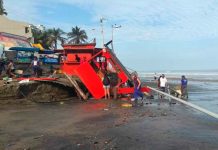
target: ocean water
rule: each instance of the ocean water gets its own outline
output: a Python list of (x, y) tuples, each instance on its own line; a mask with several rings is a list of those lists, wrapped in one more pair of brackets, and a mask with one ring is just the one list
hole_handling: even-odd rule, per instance
[[(174, 71), (156, 72), (157, 75), (164, 73), (168, 80), (168, 82), (176, 85), (180, 85), (180, 81), (181, 75), (185, 75), (187, 77), (188, 81), (189, 98), (188, 101), (218, 114), (218, 70), (206, 70), (201, 71)], [(140, 77), (144, 80), (150, 81), (154, 79), (154, 72), (141, 72), (143, 73), (139, 73)]]
[(164, 74), (169, 78), (179, 78), (183, 75), (184, 75), (190, 79), (195, 80), (207, 80), (212, 81), (217, 80), (218, 82), (218, 70), (203, 70), (199, 71), (164, 71), (160, 72), (162, 71), (154, 72), (139, 72), (139, 75), (143, 77), (150, 77), (148, 78), (152, 77), (153, 79), (155, 72), (157, 76), (162, 75), (160, 74)]

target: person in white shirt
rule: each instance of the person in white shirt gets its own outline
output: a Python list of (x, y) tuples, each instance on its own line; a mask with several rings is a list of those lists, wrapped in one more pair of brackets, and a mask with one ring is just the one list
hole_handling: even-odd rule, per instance
[[(167, 80), (164, 74), (162, 74), (160, 78), (160, 89), (163, 93), (164, 92), (166, 91)], [(163, 95), (161, 95), (161, 100), (163, 97)]]
[(163, 73), (160, 79), (160, 85), (161, 91), (165, 92), (167, 81), (167, 80), (164, 74)]
[(33, 67), (34, 76), (37, 77), (39, 76), (38, 72), (40, 68), (38, 58), (36, 57), (34, 57), (34, 59), (31, 63), (31, 67)]

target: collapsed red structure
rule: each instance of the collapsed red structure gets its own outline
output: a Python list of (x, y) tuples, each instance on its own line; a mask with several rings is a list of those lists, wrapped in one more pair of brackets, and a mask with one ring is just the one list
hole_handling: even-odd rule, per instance
[[(96, 44), (94, 43), (91, 43), (87, 44), (82, 44), (72, 45), (66, 44), (68, 45), (63, 45), (64, 51), (63, 50), (63, 55), (61, 58), (61, 70), (65, 73), (69, 75), (78, 77), (88, 90), (95, 99), (99, 99), (103, 97), (104, 96), (104, 92), (103, 87), (101, 76), (101, 72), (105, 70), (116, 74), (119, 81), (116, 86), (117, 90), (117, 94), (129, 94), (133, 93), (134, 89), (133, 84), (130, 73), (127, 70), (122, 64), (113, 52), (106, 44), (104, 48), (95, 48)], [(142, 87), (142, 92), (150, 92), (150, 89), (146, 87)]]

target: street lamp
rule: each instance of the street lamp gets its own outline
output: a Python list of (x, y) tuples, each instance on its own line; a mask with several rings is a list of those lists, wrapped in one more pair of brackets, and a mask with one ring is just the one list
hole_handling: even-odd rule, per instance
[(112, 26), (112, 50), (114, 53), (113, 40), (113, 35), (114, 29), (121, 28), (123, 26), (119, 25), (119, 26), (115, 24), (113, 25)]

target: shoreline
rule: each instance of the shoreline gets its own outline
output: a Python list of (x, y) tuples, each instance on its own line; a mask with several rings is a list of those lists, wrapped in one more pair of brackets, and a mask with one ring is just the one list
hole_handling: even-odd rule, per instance
[[(218, 79), (208, 79), (200, 78), (202, 79), (198, 78), (188, 78), (188, 81), (205, 82), (214, 82), (214, 83), (218, 82)], [(180, 82), (181, 78), (179, 77), (167, 77), (167, 80), (170, 81), (171, 80), (172, 81), (176, 81)], [(141, 79), (147, 81), (155, 81), (154, 78), (155, 77), (142, 77), (140, 76)]]

